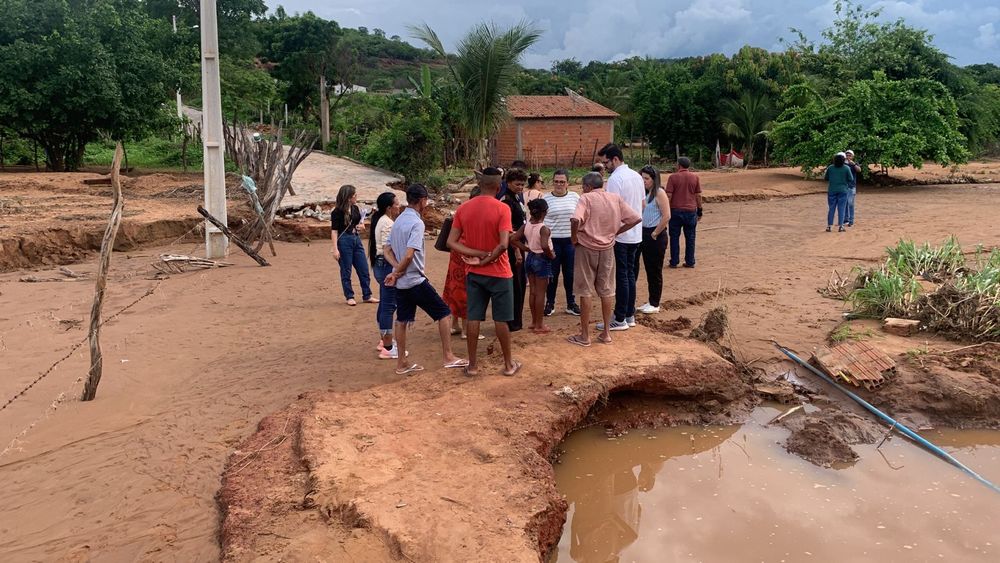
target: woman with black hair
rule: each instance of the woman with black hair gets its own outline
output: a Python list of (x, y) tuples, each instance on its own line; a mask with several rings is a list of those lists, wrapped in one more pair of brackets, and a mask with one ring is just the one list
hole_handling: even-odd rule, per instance
[(649, 300), (636, 310), (645, 314), (658, 313), (663, 283), (663, 267), (666, 250), (669, 240), (668, 225), (671, 216), (669, 198), (661, 185), (660, 172), (649, 164), (640, 170), (647, 194), (642, 211), (642, 240), (640, 248), (647, 277)]
[(826, 231), (831, 233), (835, 211), (838, 219), (838, 232), (845, 232), (844, 226), (849, 188), (853, 180), (853, 174), (850, 167), (846, 165), (846, 153), (838, 152), (834, 157), (833, 164), (827, 167), (824, 177), (828, 182), (828, 210)]
[(525, 205), (534, 200), (543, 198), (545, 195), (543, 191), (545, 184), (539, 173), (533, 173), (528, 174), (527, 189), (525, 190), (523, 199)]
[(372, 229), (368, 247), (370, 259), (375, 278), (379, 285), (380, 293), (376, 318), (380, 333), (379, 352), (379, 359), (397, 359), (397, 352), (393, 338), (393, 318), (396, 308), (395, 287), (385, 285), (385, 277), (398, 265), (383, 253), (387, 244), (393, 223), (402, 209), (395, 194), (386, 191), (376, 199), (376, 210), (371, 219)]
[(369, 269), (358, 230), (364, 230), (363, 217), (356, 203), (357, 199), (356, 187), (349, 185), (343, 185), (338, 192), (335, 208), (331, 211), (331, 238), (333, 245), (332, 255), (339, 262), (342, 286), (348, 305), (353, 306), (357, 304), (351, 280), (352, 268), (358, 272), (364, 303), (378, 303), (378, 299), (374, 298), (370, 288)]

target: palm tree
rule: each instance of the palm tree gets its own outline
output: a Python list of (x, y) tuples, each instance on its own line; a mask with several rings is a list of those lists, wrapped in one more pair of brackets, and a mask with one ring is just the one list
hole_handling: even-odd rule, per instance
[(445, 60), (453, 78), (459, 86), (461, 101), (461, 112), (460, 121), (465, 132), (475, 144), (476, 166), (487, 166), (487, 141), (500, 127), (508, 115), (504, 102), (505, 96), (514, 93), (513, 80), (518, 68), (521, 55), (540, 38), (541, 31), (529, 23), (522, 22), (506, 30), (501, 30), (493, 24), (481, 23), (470, 31), (458, 44), (456, 56), (449, 55), (435, 32), (426, 24), (409, 28), (414, 37), (422, 41)]
[(765, 94), (757, 93), (743, 93), (738, 100), (727, 99), (722, 102), (722, 123), (724, 131), (729, 137), (743, 142), (743, 149), (745, 153), (745, 161), (748, 165), (752, 159), (755, 140), (761, 137), (765, 137), (765, 142), (775, 114), (771, 101)]

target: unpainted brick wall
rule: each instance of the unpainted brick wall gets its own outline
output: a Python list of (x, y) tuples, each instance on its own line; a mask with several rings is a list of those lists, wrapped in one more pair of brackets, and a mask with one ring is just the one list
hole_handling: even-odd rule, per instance
[[(576, 154), (576, 166), (586, 166), (592, 163), (595, 144), (598, 150), (605, 144), (612, 141), (613, 127), (613, 120), (608, 118), (554, 118), (550, 119), (521, 119), (522, 159), (528, 162), (529, 167), (556, 166), (570, 166)], [(517, 149), (517, 122), (511, 120), (497, 135), (499, 164), (506, 165), (518, 158)]]

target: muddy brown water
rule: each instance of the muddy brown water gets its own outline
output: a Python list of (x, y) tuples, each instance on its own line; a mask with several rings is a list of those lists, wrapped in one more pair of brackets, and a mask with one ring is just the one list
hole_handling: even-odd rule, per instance
[[(602, 428), (591, 427), (571, 434), (564, 443), (556, 474), (558, 486), (569, 504), (566, 525), (552, 561), (594, 563), (664, 561), (1000, 561), (1000, 495), (897, 435), (877, 450), (875, 445), (854, 446), (862, 458), (850, 467), (823, 469), (785, 452), (782, 444), (789, 431), (765, 424), (782, 411), (761, 406), (746, 425), (722, 427), (683, 427), (636, 431), (609, 439)], [(991, 481), (1000, 483), (1000, 431), (939, 430), (924, 435)]]

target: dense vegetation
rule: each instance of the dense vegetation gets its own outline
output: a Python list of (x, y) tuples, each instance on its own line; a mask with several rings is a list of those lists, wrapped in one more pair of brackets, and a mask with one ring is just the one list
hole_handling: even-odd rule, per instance
[[(950, 163), (1000, 149), (1000, 68), (992, 64), (957, 67), (934, 45), (928, 33), (899, 21), (883, 23), (874, 12), (848, 2), (835, 2), (836, 19), (816, 40), (795, 32), (781, 53), (748, 46), (729, 56), (717, 54), (681, 59), (634, 58), (615, 62), (561, 60), (546, 70), (522, 68), (518, 59), (540, 34), (529, 23), (503, 30), (487, 24), (473, 28), (452, 54), (445, 51), (429, 26), (411, 30), (413, 44), (377, 29), (348, 29), (310, 13), (290, 14), (280, 7), (269, 14), (263, 0), (218, 0), (223, 100), (226, 118), (277, 124), (288, 110), (288, 128), (319, 127), (319, 82), (330, 85), (331, 149), (424, 180), (433, 178), (432, 170), (460, 163), (466, 167), (489, 160), (484, 141), (503, 119), (502, 97), (511, 94), (563, 94), (568, 87), (620, 113), (615, 130), (620, 142), (646, 141), (655, 153), (668, 157), (678, 151), (707, 162), (717, 143), (745, 152), (750, 162), (788, 162), (808, 170), (826, 163), (834, 151), (852, 147), (864, 162), (882, 170), (932, 161)], [(172, 93), (179, 87), (187, 105), (200, 106), (199, 16), (197, 0), (0, 0), (0, 133), (0, 155), (6, 164), (32, 162), (36, 146), (50, 169), (64, 170), (102, 159), (88, 157), (85, 150), (98, 154), (108, 139), (122, 139), (144, 148), (133, 153), (162, 154), (162, 166), (177, 167), (180, 143)], [(369, 94), (349, 93), (352, 84), (367, 87)]]

